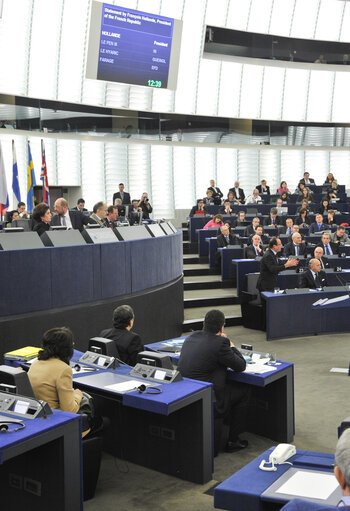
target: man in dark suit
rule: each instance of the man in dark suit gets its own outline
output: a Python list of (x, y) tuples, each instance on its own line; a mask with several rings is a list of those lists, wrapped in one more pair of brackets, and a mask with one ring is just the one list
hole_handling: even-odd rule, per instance
[(272, 207), (270, 211), (270, 215), (266, 218), (264, 220), (263, 224), (264, 226), (275, 227), (277, 228), (277, 226), (282, 224), (282, 221), (280, 217), (278, 216), (277, 215), (277, 208)]
[(131, 203), (130, 199), (130, 195), (128, 192), (124, 192), (124, 185), (125, 184), (121, 183), (119, 185), (119, 192), (114, 193), (113, 198), (113, 204), (115, 204), (115, 199), (119, 198), (120, 199), (122, 200), (122, 204), (126, 204), (127, 205)]
[(258, 189), (259, 193), (259, 195), (263, 194), (264, 195), (270, 195), (270, 188), (271, 187), (267, 186), (266, 181), (264, 178), (262, 181), (261, 179), (261, 184), (257, 186), (256, 185), (256, 189)]
[(72, 210), (75, 211), (80, 211), (84, 212), (89, 211), (84, 207), (85, 205), (85, 200), (83, 198), (79, 198), (77, 202), (77, 206), (73, 207)]
[(299, 183), (303, 183), (306, 186), (311, 185), (315, 185), (315, 183), (314, 179), (310, 178), (310, 176), (309, 172), (305, 171), (303, 177), (299, 182)]
[(55, 202), (54, 209), (57, 214), (52, 217), (50, 224), (53, 226), (65, 226), (69, 229), (77, 229), (81, 232), (84, 228), (84, 226), (90, 223), (96, 223), (87, 216), (80, 211), (73, 211), (68, 209), (68, 202), (63, 198), (58, 198)]
[(227, 224), (221, 226), (220, 230), (221, 232), (217, 237), (217, 242), (218, 248), (225, 248), (229, 245), (241, 245), (241, 243), (238, 236), (234, 234), (230, 233), (229, 228)]
[(100, 333), (100, 337), (114, 340), (121, 360), (126, 364), (134, 366), (136, 363), (137, 354), (145, 349), (139, 335), (131, 331), (134, 323), (134, 313), (132, 308), (127, 305), (121, 305), (114, 310), (113, 315), (113, 328), (104, 330)]
[(140, 201), (139, 201), (138, 205), (142, 210), (143, 219), (148, 219), (150, 218), (149, 216), (151, 212), (152, 214), (153, 209), (149, 201), (148, 195), (147, 192), (144, 192), (141, 197)]
[(280, 239), (274, 236), (269, 243), (269, 249), (265, 253), (260, 262), (260, 273), (257, 284), (257, 289), (260, 291), (273, 291), (278, 285), (278, 273), (288, 268), (297, 266), (298, 261), (294, 259), (288, 259), (285, 263), (281, 263), (276, 255), (282, 250), (282, 244)]
[(327, 224), (323, 223), (323, 215), (320, 214), (316, 214), (315, 221), (316, 222), (311, 223), (309, 230), (309, 234), (314, 234), (329, 229), (329, 227)]
[(231, 222), (232, 227), (237, 227), (246, 225), (246, 221), (245, 216), (246, 215), (245, 211), (239, 211), (237, 217), (237, 219), (233, 220), (232, 224)]
[(326, 233), (322, 235), (321, 242), (317, 246), (321, 247), (323, 250), (326, 257), (330, 255), (335, 255), (339, 253), (339, 244), (338, 244), (331, 242), (331, 239), (330, 234)]
[(232, 210), (230, 201), (227, 198), (224, 202), (223, 206), (220, 207), (218, 213), (222, 215), (230, 215), (234, 214), (233, 210)]
[(254, 258), (259, 257), (263, 256), (263, 248), (261, 245), (261, 239), (259, 235), (255, 234), (252, 238), (252, 244), (246, 247), (244, 251), (245, 257), (245, 258), (250, 259), (256, 259)]
[(321, 264), (319, 259), (311, 259), (309, 262), (309, 266), (304, 272), (299, 275), (298, 288), (309, 288), (314, 289), (323, 287), (327, 285), (327, 280), (325, 272), (321, 268)]
[(210, 180), (210, 187), (207, 189), (210, 190), (213, 192), (213, 198), (216, 205), (220, 205), (221, 203), (221, 199), (223, 196), (223, 194), (219, 188), (215, 186), (215, 182), (214, 180)]
[(253, 218), (251, 225), (250, 225), (245, 229), (244, 234), (245, 237), (248, 237), (255, 234), (256, 229), (260, 224), (260, 220), (258, 217), (254, 217), (256, 218)]
[(105, 220), (106, 222), (107, 227), (114, 229), (115, 226), (116, 228), (118, 224), (117, 220), (118, 216), (118, 211), (117, 206), (113, 205), (112, 205), (108, 207), (107, 211), (107, 215)]
[(321, 264), (321, 269), (325, 269), (330, 267), (329, 261), (328, 258), (323, 255), (323, 250), (321, 247), (317, 246), (314, 250), (314, 258), (319, 260)]
[(306, 248), (305, 243), (302, 242), (301, 233), (297, 232), (292, 235), (292, 242), (287, 243), (284, 248), (284, 253), (285, 257), (294, 256), (298, 257), (306, 255)]
[[(264, 231), (263, 226), (259, 225), (258, 225), (256, 229), (255, 234), (259, 235), (261, 240), (261, 243), (264, 245), (268, 245), (270, 239), (268, 235), (264, 233)], [(251, 235), (248, 239), (248, 243), (247, 243), (249, 246), (252, 242), (252, 237)]]
[(291, 218), (287, 218), (286, 221), (286, 225), (279, 228), (279, 234), (286, 234), (291, 236), (293, 233), (293, 219)]
[(239, 183), (237, 180), (234, 184), (234, 187), (229, 189), (229, 192), (232, 192), (235, 200), (242, 204), (244, 204), (245, 199), (245, 195), (243, 189), (239, 187)]
[(212, 383), (215, 397), (214, 408), (214, 417), (218, 418), (222, 417), (229, 426), (229, 435), (226, 447), (226, 452), (233, 452), (247, 447), (248, 441), (239, 439), (239, 434), (245, 430), (245, 422), (249, 397), (249, 391), (246, 385), (233, 381), (228, 381), (226, 377), (227, 367), (239, 373), (245, 370), (246, 362), (239, 351), (224, 333), (225, 316), (220, 310), (210, 310), (205, 317), (202, 331), (195, 331), (185, 339), (181, 352), (178, 368), (182, 376)]

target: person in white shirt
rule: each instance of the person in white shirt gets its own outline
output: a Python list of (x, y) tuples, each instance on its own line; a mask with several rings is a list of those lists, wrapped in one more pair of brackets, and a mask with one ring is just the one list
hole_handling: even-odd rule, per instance
[(256, 187), (253, 191), (253, 194), (250, 195), (246, 198), (245, 203), (248, 204), (257, 204), (262, 203), (262, 200), (259, 194), (259, 192), (257, 188)]

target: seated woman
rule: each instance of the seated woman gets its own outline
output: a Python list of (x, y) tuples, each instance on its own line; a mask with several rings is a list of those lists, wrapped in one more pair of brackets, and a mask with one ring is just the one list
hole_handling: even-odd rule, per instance
[(332, 183), (335, 179), (333, 173), (329, 172), (331, 173), (328, 173), (327, 177), (326, 177), (324, 185), (331, 185)]
[[(203, 198), (203, 201), (206, 206), (215, 205), (215, 201), (213, 197), (213, 191), (209, 189), (207, 189), (206, 193), (206, 197)], [(219, 204), (221, 202), (220, 200)]]
[(277, 190), (278, 195), (279, 194), (283, 194), (281, 193), (285, 192), (289, 194), (289, 189), (288, 189), (286, 181), (282, 181), (280, 184), (280, 186)]
[(34, 361), (29, 369), (28, 376), (36, 398), (37, 399), (47, 401), (51, 408), (74, 413), (78, 412), (83, 393), (77, 389), (73, 389), (72, 382), (72, 370), (69, 364), (70, 360), (73, 355), (74, 337), (70, 329), (62, 327), (60, 328), (52, 328), (44, 333), (42, 339), (42, 349), (38, 355), (38, 360)]
[(340, 187), (339, 189), (338, 182), (335, 180), (334, 179), (327, 191), (331, 191), (335, 193), (337, 195), (340, 191)]
[(303, 188), (302, 189), (300, 194), (298, 197), (297, 202), (299, 202), (303, 200), (307, 200), (308, 202), (312, 202), (312, 196), (310, 190), (301, 183), (299, 183), (305, 187)]
[(311, 224), (312, 223), (310, 218), (311, 217), (307, 216), (307, 211), (305, 208), (301, 208), (299, 211), (299, 215), (295, 220), (295, 224), (300, 226), (301, 227), (309, 227)]
[(14, 210), (7, 213), (7, 216), (6, 221), (7, 219), (6, 227), (12, 227), (12, 221), (18, 220), (20, 218), (17, 210)]
[(223, 218), (221, 214), (217, 214), (213, 216), (213, 217), (203, 228), (203, 229), (207, 229), (215, 227), (218, 228), (218, 227), (223, 225)]
[(34, 208), (32, 216), (33, 220), (38, 223), (36, 223), (33, 228), (33, 231), (37, 232), (39, 236), (50, 229), (51, 214), (50, 209), (48, 205), (44, 203), (40, 203)]
[(330, 208), (329, 207), (329, 201), (327, 199), (323, 199), (322, 201), (319, 209), (318, 212), (323, 215), (327, 215), (328, 212)]
[(280, 200), (281, 199), (283, 204), (288, 204), (290, 201), (290, 197), (288, 192), (284, 191), (283, 191), (280, 196)]

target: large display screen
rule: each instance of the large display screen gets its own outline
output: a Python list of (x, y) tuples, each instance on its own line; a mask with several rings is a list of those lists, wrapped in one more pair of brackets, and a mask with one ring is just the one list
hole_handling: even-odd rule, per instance
[(182, 25), (181, 21), (175, 19), (111, 5), (99, 2), (93, 2), (91, 15), (88, 54), (86, 70), (86, 77), (106, 81), (125, 83), (149, 87), (175, 89), (176, 87)]

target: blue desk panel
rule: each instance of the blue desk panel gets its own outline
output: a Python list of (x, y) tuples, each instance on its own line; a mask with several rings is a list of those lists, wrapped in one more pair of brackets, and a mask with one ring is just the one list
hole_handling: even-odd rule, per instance
[(150, 239), (94, 245), (94, 244), (69, 247), (45, 247), (33, 250), (0, 251), (0, 279), (5, 298), (0, 301), (0, 316), (6, 316), (92, 302), (134, 293), (163, 285), (180, 277), (182, 273), (182, 231), (171, 235)]
[(206, 238), (206, 243), (208, 244), (209, 260), (209, 264), (210, 268), (215, 268), (216, 260), (217, 242), (217, 238), (208, 238), (210, 237)]
[(235, 259), (242, 258), (244, 255), (244, 249), (238, 246), (237, 247), (227, 248), (221, 248), (217, 249), (221, 252), (221, 275), (223, 280), (227, 280), (229, 279), (235, 282), (236, 278), (236, 274), (232, 264), (232, 260)]
[[(241, 511), (245, 510), (254, 511), (264, 511), (264, 509), (269, 509), (268, 505), (269, 499), (261, 498), (262, 493), (266, 490), (291, 467), (286, 464), (277, 466), (277, 470), (271, 472), (263, 471), (258, 468), (262, 460), (268, 460), (269, 456), (273, 448), (266, 451), (232, 476), (217, 486), (214, 491), (214, 508), (235, 511)], [(302, 469), (314, 469), (329, 472), (333, 472), (334, 455), (322, 453), (297, 450), (297, 454), (288, 460), (292, 462), (294, 467)], [(273, 501), (284, 505), (287, 501), (282, 498)], [(264, 505), (264, 499), (266, 502), (266, 508)]]
[(206, 239), (211, 237), (216, 239), (218, 235), (218, 231), (219, 227), (214, 229), (197, 229), (198, 253), (199, 257), (205, 257), (209, 255), (209, 247), (207, 241), (206, 243)]

